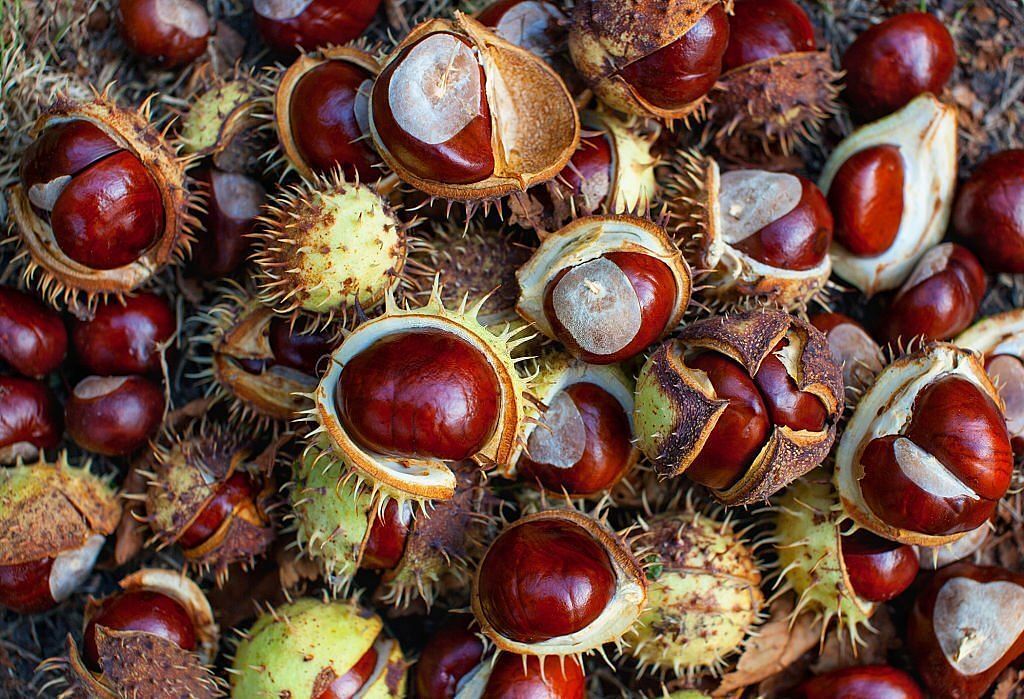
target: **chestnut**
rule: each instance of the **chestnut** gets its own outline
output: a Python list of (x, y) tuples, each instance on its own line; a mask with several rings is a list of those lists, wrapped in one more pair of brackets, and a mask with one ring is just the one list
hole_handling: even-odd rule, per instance
[(534, 699), (583, 699), (587, 696), (585, 676), (580, 662), (575, 657), (561, 658), (549, 656), (543, 658), (529, 657), (522, 659), (512, 654), (502, 654), (494, 661), (482, 692), (479, 696), (483, 699), (505, 699), (509, 697), (530, 697)]
[(298, 50), (309, 51), (329, 45), (342, 45), (360, 37), (372, 21), (380, 4), (379, 0), (255, 0), (253, 6), (258, 30), (269, 47), (276, 52), (284, 54), (294, 53)]
[(191, 62), (203, 54), (206, 50), (211, 32), (212, 21), (203, 5), (193, 0), (119, 0), (118, 5), (120, 33), (130, 50), (140, 56), (166, 68), (174, 68)]
[(430, 638), (413, 670), (413, 684), (416, 696), (422, 699), (453, 699), (462, 679), (482, 661), (484, 652), (484, 643), (473, 630), (472, 617), (453, 615)]
[(992, 273), (1009, 272), (1014, 274), (1024, 272), (1024, 148), (996, 153), (981, 163), (960, 189), (953, 211), (953, 229), (961, 241), (976, 253), (987, 270)]
[(841, 536), (841, 550), (844, 565), (854, 592), (858, 597), (873, 602), (884, 602), (896, 597), (909, 587), (914, 580), (920, 568), (918, 554), (912, 546), (885, 539), (864, 529)]
[(406, 540), (409, 534), (412, 517), (411, 509), (407, 507), (400, 507), (396, 500), (390, 499), (384, 509), (373, 517), (364, 543), (360, 567), (372, 570), (391, 570), (399, 564), (405, 551)]
[(853, 114), (863, 121), (877, 119), (898, 110), (922, 93), (940, 94), (951, 76), (956, 63), (956, 54), (953, 40), (947, 28), (939, 19), (925, 12), (911, 12), (894, 16), (866, 30), (848, 48), (842, 58), (842, 67), (846, 73), (845, 97)]
[(945, 243), (931, 249), (923, 256), (890, 303), (883, 317), (882, 332), (884, 339), (890, 343), (907, 342), (916, 336), (928, 340), (943, 340), (951, 338), (967, 328), (975, 318), (986, 290), (985, 272), (972, 253), (965, 248), (952, 243)]
[(794, 699), (925, 699), (924, 692), (910, 675), (903, 671), (887, 665), (861, 665), (837, 669), (817, 676), (805, 681), (795, 688)]
[(805, 11), (794, 0), (740, 0), (734, 4), (733, 13), (729, 18), (729, 39), (723, 58), (723, 70), (728, 71), (752, 63), (789, 53), (805, 52), (815, 50), (814, 28)]
[(245, 472), (235, 472), (218, 487), (213, 497), (208, 500), (189, 525), (179, 536), (177, 541), (184, 549), (194, 549), (208, 542), (211, 538), (239, 508), (255, 508), (255, 502), (259, 499), (260, 485), (252, 476)]
[(1024, 576), (996, 567), (987, 567), (961, 562), (937, 571), (917, 596), (907, 621), (906, 644), (914, 666), (928, 691), (937, 696), (953, 696), (964, 699), (977, 699), (983, 696), (999, 675), (1024, 652)]
[(34, 458), (40, 450), (56, 448), (60, 442), (63, 432), (63, 418), (60, 403), (48, 386), (42, 382), (23, 378), (0, 376), (0, 464), (12, 463), (20, 459)]
[(195, 627), (186, 608), (178, 601), (165, 594), (146, 590), (138, 590), (118, 593), (104, 600), (91, 614), (87, 622), (83, 636), (83, 657), (88, 667), (96, 672), (100, 669), (99, 654), (96, 637), (98, 628), (116, 631), (135, 631), (155, 635), (168, 641), (187, 651), (195, 650), (197, 646), (197, 636)]
[(337, 391), (337, 409), (345, 427), (361, 445), (379, 454), (448, 460), (471, 458), (489, 441), (497, 426), (500, 403), (500, 387), (494, 370), (484, 354), (464, 340), (448, 332), (432, 330), (410, 330), (383, 338), (352, 358), (342, 369)]
[(905, 176), (903, 160), (898, 147), (893, 145), (877, 145), (865, 148), (853, 154), (839, 168), (829, 190), (828, 202), (835, 217), (835, 240), (854, 255), (866, 257), (877, 256), (888, 250), (895, 240), (903, 217)]
[(567, 18), (557, 4), (543, 0), (493, 0), (476, 14), (476, 19), (484, 25), (494, 30), (497, 35), (509, 42), (525, 49), (546, 60), (551, 60), (563, 49), (567, 35)]
[(40, 378), (57, 369), (65, 358), (68, 341), (66, 328), (60, 315), (35, 297), (10, 286), (0, 285), (0, 360), (21, 375), (33, 378)]
[(287, 319), (276, 317), (271, 320), (268, 331), (270, 348), (273, 355), (273, 364), (298, 370), (309, 376), (317, 376), (320, 372), (322, 359), (329, 354), (336, 344), (334, 333), (324, 329), (303, 330), (295, 327)]
[(93, 452), (109, 456), (120, 456), (128, 454), (146, 444), (160, 426), (165, 408), (165, 395), (159, 385), (142, 376), (111, 377), (89, 376), (79, 382), (70, 395), (65, 408), (65, 419), (69, 436), (81, 447)]
[(205, 189), (207, 196), (205, 211), (199, 215), (200, 226), (192, 247), (191, 268), (203, 279), (216, 279), (228, 276), (240, 269), (249, 255), (251, 245), (249, 237), (256, 229), (256, 219), (266, 198), (266, 192), (258, 181), (242, 173), (226, 172), (211, 165), (197, 169), (192, 176)]
[(829, 348), (835, 361), (843, 368), (844, 386), (859, 388), (867, 384), (873, 376), (881, 370), (885, 362), (881, 349), (862, 326), (851, 318), (841, 313), (827, 312), (810, 316), (810, 323), (825, 334)]
[(135, 374), (160, 374), (163, 348), (173, 338), (177, 328), (177, 321), (174, 311), (165, 299), (153, 293), (145, 292), (120, 301), (112, 300), (99, 304), (91, 320), (75, 320), (72, 329), (72, 341), (77, 359), (89, 373), (110, 376), (119, 376)]

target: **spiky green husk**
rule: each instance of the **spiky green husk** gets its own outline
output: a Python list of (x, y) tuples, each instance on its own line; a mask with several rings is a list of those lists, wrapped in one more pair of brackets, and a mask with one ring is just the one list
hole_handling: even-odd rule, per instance
[(179, 137), (184, 153), (210, 153), (225, 145), (221, 140), (232, 137), (234, 128), (242, 125), (231, 122), (245, 120), (257, 93), (256, 84), (248, 79), (241, 78), (227, 81), (213, 86), (192, 99), (188, 110), (182, 119)]

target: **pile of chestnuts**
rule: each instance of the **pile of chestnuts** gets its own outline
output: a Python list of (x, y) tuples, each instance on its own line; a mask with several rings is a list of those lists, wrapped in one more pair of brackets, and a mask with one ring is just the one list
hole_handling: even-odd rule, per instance
[[(1024, 150), (963, 146), (970, 47), (952, 3), (869, 3), (872, 16), (793, 0), (258, 0), (104, 0), (54, 9), (6, 8), (0, 21), (13, 50), (0, 99), (0, 213), (11, 233), (0, 253), (0, 694), (72, 698), (523, 699), (761, 697), (892, 699), (1024, 697), (1024, 582), (1019, 465), (1024, 455), (1024, 233)], [(1020, 122), (1006, 118), (1010, 143), (1024, 143)], [(1007, 58), (998, 82), (1015, 85)]]

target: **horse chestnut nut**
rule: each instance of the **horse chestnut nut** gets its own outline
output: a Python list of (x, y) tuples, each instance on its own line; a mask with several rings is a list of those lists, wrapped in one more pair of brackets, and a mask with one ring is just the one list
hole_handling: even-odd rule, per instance
[(65, 358), (68, 341), (66, 328), (60, 315), (34, 297), (13, 287), (0, 285), (0, 360), (22, 375), (34, 378), (40, 378), (58, 368)]
[(912, 677), (905, 672), (887, 665), (860, 665), (830, 671), (805, 681), (795, 689), (795, 699), (924, 699), (924, 693)]
[(881, 370), (885, 362), (881, 349), (862, 326), (851, 318), (843, 314), (831, 312), (815, 314), (810, 317), (811, 324), (825, 334), (832, 356), (843, 369), (844, 386), (857, 388), (865, 386), (875, 374)]
[(1024, 272), (1024, 150), (1018, 149), (996, 153), (980, 164), (960, 190), (953, 211), (953, 228), (959, 239), (976, 253), (987, 270), (994, 273), (1006, 272), (1019, 273)]
[(69, 436), (84, 449), (108, 456), (120, 456), (128, 454), (142, 446), (155, 434), (161, 423), (165, 407), (165, 394), (158, 384), (142, 376), (111, 377), (89, 376), (80, 381), (69, 396), (65, 409), (65, 419)]
[(119, 28), (122, 37), (133, 52), (166, 68), (178, 67), (193, 61), (205, 52), (211, 32), (211, 20), (204, 6), (193, 0), (119, 0)]
[(898, 147), (891, 145), (878, 145), (868, 147), (853, 154), (839, 168), (829, 190), (828, 201), (835, 216), (835, 240), (855, 255), (867, 257), (880, 255), (893, 245), (902, 220), (904, 201), (904, 164)]
[(805, 11), (794, 0), (740, 0), (734, 4), (734, 11), (729, 20), (729, 40), (723, 59), (723, 69), (727, 71), (755, 62), (789, 53), (815, 51), (814, 28)]
[(99, 375), (116, 376), (135, 374), (160, 374), (163, 348), (175, 334), (177, 327), (175, 313), (166, 300), (155, 294), (146, 292), (118, 301), (114, 300), (99, 304), (92, 318), (88, 320), (75, 320), (72, 330), (72, 341), (77, 359), (88, 372)]
[(472, 617), (452, 616), (452, 617), (431, 636), (414, 668), (413, 681), (417, 696), (426, 699), (453, 699), (462, 679), (481, 662), (485, 650), (483, 642), (473, 629)]
[(379, 0), (256, 0), (253, 4), (257, 27), (265, 42), (277, 53), (294, 53), (297, 49), (307, 51), (330, 45), (342, 45), (360, 37), (372, 21), (380, 4)]
[(854, 533), (843, 535), (841, 539), (842, 558), (854, 592), (858, 597), (874, 602), (884, 602), (897, 596), (909, 587), (914, 580), (920, 568), (917, 551), (911, 546), (885, 539), (865, 530), (859, 530)]
[(212, 166), (199, 168), (192, 176), (195, 180), (203, 185), (207, 193), (206, 210), (199, 216), (200, 224), (192, 250), (191, 266), (203, 279), (214, 279), (229, 276), (242, 267), (250, 251), (250, 236), (256, 228), (256, 219), (266, 199), (266, 192), (258, 181), (242, 173), (227, 172)]
[(42, 450), (58, 447), (63, 433), (63, 418), (60, 403), (46, 384), (38, 381), (16, 377), (0, 377), (0, 464), (12, 463), (20, 459), (34, 458)]

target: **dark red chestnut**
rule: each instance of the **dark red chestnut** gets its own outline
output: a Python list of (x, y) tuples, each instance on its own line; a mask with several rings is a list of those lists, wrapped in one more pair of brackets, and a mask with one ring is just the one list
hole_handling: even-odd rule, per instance
[(58, 368), (65, 358), (68, 340), (65, 325), (60, 315), (35, 297), (10, 286), (0, 286), (0, 360), (22, 375), (35, 378), (40, 378)]
[(877, 256), (889, 249), (895, 240), (903, 217), (904, 199), (904, 164), (898, 146), (881, 145), (867, 148), (854, 154), (841, 165), (829, 189), (828, 202), (835, 219), (835, 241), (855, 255), (865, 257)]
[(404, 553), (406, 541), (411, 523), (411, 510), (406, 507), (400, 507), (396, 500), (390, 498), (382, 513), (374, 517), (365, 541), (360, 567), (373, 570), (391, 570), (399, 564)]
[(564, 47), (567, 33), (567, 18), (556, 4), (543, 0), (497, 0), (485, 6), (475, 17), (479, 22), (494, 30), (498, 36), (545, 59), (550, 59)]
[(211, 20), (204, 6), (193, 0), (119, 0), (119, 30), (125, 42), (134, 53), (167, 68), (181, 66), (193, 61), (205, 52), (211, 32)]
[(454, 615), (431, 637), (414, 668), (413, 681), (416, 696), (422, 699), (454, 699), (459, 681), (482, 661), (484, 650), (484, 643), (473, 630), (472, 617)]
[[(674, 310), (677, 294), (677, 284), (670, 267), (654, 256), (636, 252), (609, 252), (597, 259), (560, 271), (546, 286), (544, 301), (544, 312), (556, 336), (574, 356), (593, 364), (608, 364), (620, 362), (635, 356), (658, 339), (664, 332)], [(601, 261), (611, 262), (621, 273), (617, 277), (623, 276), (639, 302), (640, 314), (640, 327), (633, 339), (619, 349), (606, 353), (595, 352), (582, 346), (578, 338), (588, 328), (566, 327), (560, 310), (573, 304), (560, 301), (579, 295), (580, 290), (594, 284), (595, 275), (605, 276), (607, 265)]]
[(88, 619), (84, 632), (83, 659), (92, 670), (98, 671), (100, 667), (96, 636), (97, 627), (118, 631), (138, 631), (152, 634), (172, 642), (184, 650), (195, 650), (197, 646), (197, 634), (193, 620), (184, 606), (170, 596), (157, 592), (144, 589), (118, 593), (104, 600)]
[(502, 636), (521, 643), (533, 643), (580, 631), (596, 619), (605, 609), (616, 589), (616, 577), (608, 555), (587, 531), (572, 523), (558, 520), (537, 520), (514, 525), (501, 533), (491, 546), (480, 565), (478, 576), (480, 608), (488, 623)]
[(1013, 273), (1024, 273), (1024, 149), (1001, 151), (981, 163), (961, 189), (954, 207), (952, 221), (954, 230), (961, 240), (976, 253), (987, 270), (994, 273), (1004, 272)]
[(864, 665), (844, 668), (825, 673), (805, 681), (795, 689), (795, 699), (925, 699), (924, 693), (911, 676), (905, 672), (887, 665)]
[(372, 21), (380, 4), (380, 0), (255, 0), (253, 4), (257, 27), (265, 42), (276, 52), (288, 54), (295, 53), (297, 48), (307, 51), (330, 45), (342, 45), (360, 37)]
[(509, 699), (515, 697), (534, 699), (583, 699), (586, 695), (586, 680), (580, 663), (572, 656), (561, 658), (554, 656), (547, 656), (542, 659), (535, 656), (527, 656), (525, 664), (522, 658), (513, 654), (504, 653), (495, 660), (481, 699)]
[(331, 333), (322, 331), (303, 331), (293, 327), (289, 320), (282, 318), (274, 318), (269, 325), (269, 341), (275, 364), (292, 368), (311, 376), (316, 376), (321, 366), (321, 360), (333, 350), (337, 342)]
[(898, 543), (878, 536), (862, 529), (841, 537), (842, 557), (853, 589), (858, 597), (874, 602), (884, 602), (896, 597), (909, 587), (914, 580), (920, 568), (918, 554), (911, 545)]
[(313, 699), (353, 699), (372, 676), (377, 665), (378, 659), (378, 653), (375, 647), (371, 646), (356, 662), (347, 672), (333, 680), (324, 691), (316, 695)]
[(810, 316), (810, 322), (825, 334), (833, 357), (843, 368), (844, 386), (863, 386), (871, 377), (882, 369), (884, 362), (884, 357), (879, 346), (861, 325), (844, 314), (828, 312)]
[(952, 243), (945, 243), (935, 247), (922, 256), (910, 276), (897, 292), (883, 318), (882, 327), (885, 340), (895, 345), (901, 338), (905, 342), (919, 335), (929, 340), (943, 340), (952, 338), (968, 327), (976, 316), (986, 289), (985, 274), (976, 258), (967, 249)]
[(92, 122), (78, 119), (59, 123), (46, 129), (24, 152), (20, 165), (20, 179), (34, 205), (45, 211), (50, 211), (64, 183), (61, 178), (69, 178), (80, 173), (91, 165), (122, 149), (105, 133)]
[(68, 433), (77, 444), (87, 450), (109, 456), (126, 455), (144, 445), (154, 435), (162, 420), (165, 407), (164, 393), (158, 384), (141, 376), (113, 377), (89, 376), (79, 382), (71, 393), (65, 408), (65, 417)]
[(432, 330), (410, 330), (383, 338), (353, 357), (342, 370), (337, 393), (337, 407), (344, 426), (354, 439), (366, 448), (384, 454), (417, 458), (460, 460), (473, 456), (488, 442), (498, 425), (500, 389), (496, 372), (483, 354), (469, 343), (450, 333)]
[(763, 398), (772, 423), (776, 425), (784, 425), (794, 430), (821, 431), (824, 427), (828, 416), (824, 405), (818, 397), (811, 393), (799, 390), (796, 384), (777, 355), (786, 346), (786, 340), (778, 344), (773, 351), (764, 358), (753, 379)]
[(926, 688), (932, 695), (962, 699), (980, 699), (1000, 674), (1024, 652), (1024, 576), (996, 567), (984, 567), (962, 562), (938, 570), (917, 597), (908, 619), (906, 645), (914, 665)]
[(871, 121), (894, 112), (922, 93), (940, 94), (950, 77), (956, 62), (956, 53), (952, 37), (944, 24), (932, 15), (921, 11), (897, 15), (869, 28), (854, 41), (843, 56), (842, 66), (846, 73), (845, 97), (853, 113), (862, 121)]
[(24, 563), (8, 565), (0, 565), (0, 606), (20, 614), (33, 614), (43, 612), (53, 608), (59, 603), (53, 599), (50, 584), (50, 580), (54, 559), (49, 557)]
[(944, 536), (975, 529), (989, 518), (1009, 485), (1012, 469), (1012, 453), (1004, 419), (997, 405), (973, 383), (962, 377), (952, 375), (940, 377), (924, 387), (915, 398), (911, 419), (903, 434), (875, 438), (868, 443), (860, 457), (864, 472), (860, 485), (865, 501), (873, 512), (892, 527), (935, 536)]
[(14, 463), (19, 457), (26, 459), (34, 457), (39, 450), (55, 448), (59, 445), (63, 431), (63, 421), (61, 407), (56, 397), (46, 384), (39, 381), (21, 378), (0, 376), (0, 463)]
[(609, 137), (604, 133), (581, 137), (579, 147), (572, 157), (569, 164), (561, 171), (559, 177), (572, 190), (565, 193), (566, 198), (576, 195), (583, 195), (588, 210), (597, 211), (611, 192), (613, 157)]
[(221, 486), (218, 492), (205, 505), (193, 519), (192, 523), (182, 532), (177, 541), (185, 550), (197, 548), (208, 541), (218, 530), (227, 518), (240, 507), (248, 507), (257, 508), (256, 503), (260, 496), (261, 486), (250, 474), (242, 471), (236, 471)]
[(733, 13), (729, 18), (729, 40), (723, 59), (723, 70), (727, 71), (751, 63), (785, 54), (815, 50), (814, 28), (805, 11), (794, 0), (740, 0), (734, 4)]
[(75, 321), (72, 330), (72, 340), (77, 359), (89, 373), (108, 376), (118, 376), (136, 374), (158, 374), (161, 370), (162, 349), (176, 332), (177, 324), (174, 311), (165, 299), (153, 293), (145, 292), (122, 300), (112, 300), (99, 304), (91, 320)]
[(632, 433), (629, 419), (621, 403), (611, 394), (596, 384), (581, 382), (569, 386), (552, 400), (547, 413), (553, 419), (545, 420), (532, 431), (528, 444), (528, 453), (519, 460), (517, 467), (520, 478), (538, 482), (543, 488), (556, 493), (567, 493), (574, 496), (589, 496), (608, 490), (624, 476), (633, 459)]
[(679, 109), (704, 97), (714, 85), (722, 72), (722, 61), (729, 39), (729, 23), (722, 3), (715, 3), (683, 36), (622, 68), (618, 73), (634, 91), (648, 103), (665, 110)]
[(311, 170), (320, 174), (325, 174), (340, 166), (348, 179), (358, 176), (360, 180), (372, 182), (378, 178), (380, 172), (373, 167), (380, 160), (361, 124), (358, 112), (366, 109), (371, 85), (375, 76), (363, 67), (349, 61), (329, 60), (308, 71), (300, 78), (291, 95), (289, 105), (289, 120), (293, 139), (299, 154)]
[(215, 279), (231, 275), (243, 265), (250, 252), (250, 235), (255, 229), (256, 219), (266, 198), (266, 192), (256, 180), (244, 174), (223, 171), (211, 166), (198, 169), (193, 175), (194, 179), (201, 183), (207, 195), (205, 206), (206, 211), (199, 216), (200, 224), (192, 249), (191, 268), (205, 279)]

